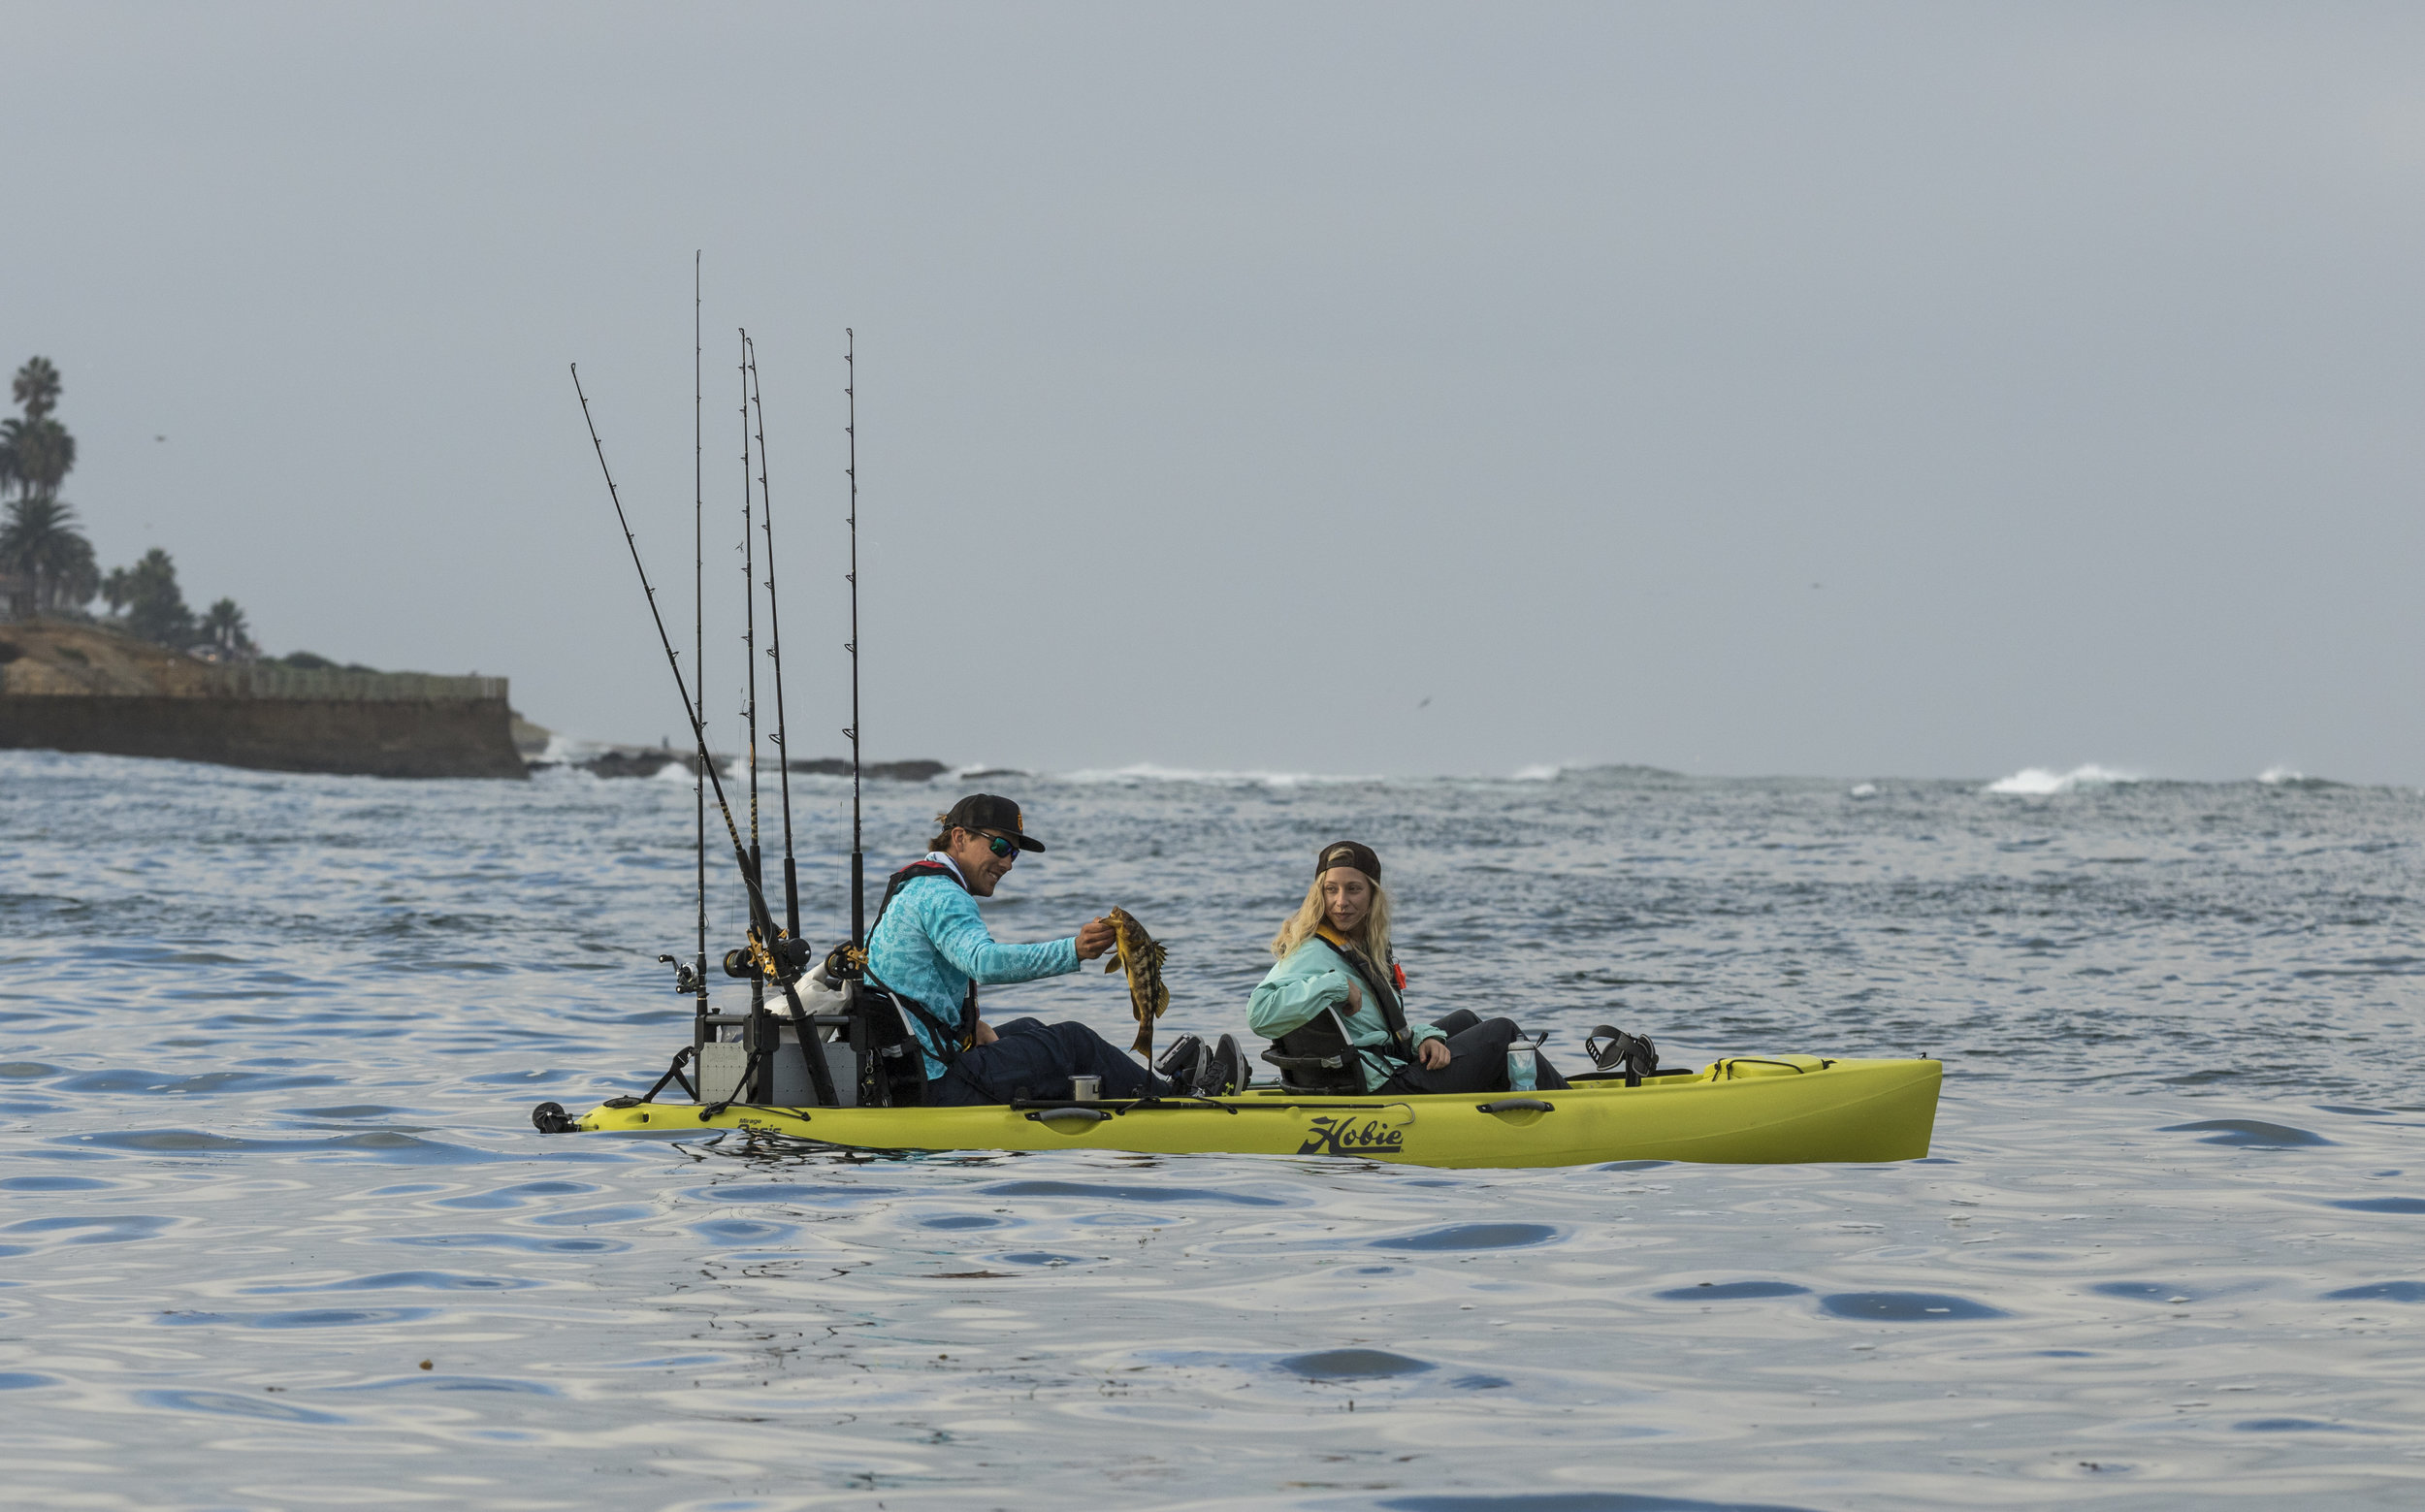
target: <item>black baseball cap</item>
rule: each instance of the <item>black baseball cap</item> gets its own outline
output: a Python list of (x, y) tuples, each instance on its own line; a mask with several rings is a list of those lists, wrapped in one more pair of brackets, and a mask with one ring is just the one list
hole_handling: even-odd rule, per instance
[(962, 797), (940, 821), (945, 829), (955, 827), (997, 832), (1012, 837), (1021, 851), (1041, 853), (1046, 850), (1045, 844), (1023, 833), (1020, 808), (1010, 799), (992, 794), (978, 793)]
[(1339, 841), (1324, 847), (1317, 859), (1316, 876), (1336, 867), (1349, 867), (1360, 871), (1376, 884), (1381, 880), (1381, 867), (1376, 853), (1369, 847), (1354, 841)]

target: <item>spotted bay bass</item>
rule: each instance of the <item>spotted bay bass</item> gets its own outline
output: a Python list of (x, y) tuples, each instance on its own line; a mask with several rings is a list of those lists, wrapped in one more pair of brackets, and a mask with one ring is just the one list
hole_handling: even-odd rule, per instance
[(1151, 938), (1134, 917), (1115, 906), (1106, 916), (1116, 930), (1116, 955), (1105, 967), (1106, 974), (1124, 969), (1133, 1011), (1140, 1027), (1131, 1048), (1151, 1063), (1154, 1023), (1169, 1008), (1169, 993), (1161, 972), (1167, 957), (1166, 948)]

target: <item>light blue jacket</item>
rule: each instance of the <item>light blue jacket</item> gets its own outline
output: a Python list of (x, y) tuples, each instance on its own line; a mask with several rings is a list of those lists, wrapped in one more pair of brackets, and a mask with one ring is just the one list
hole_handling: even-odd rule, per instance
[[(1306, 1024), (1326, 1009), (1338, 1010), (1351, 1044), (1358, 1046), (1366, 1092), (1377, 1090), (1405, 1062), (1396, 1055), (1381, 1053), (1392, 1048), (1392, 1038), (1374, 986), (1318, 935), (1309, 938), (1274, 966), (1249, 998), (1249, 1028), (1268, 1039), (1277, 1039)], [(1437, 1026), (1408, 1021), (1414, 1043), (1446, 1036)], [(1360, 983), (1362, 1005), (1352, 1013), (1347, 1008), (1349, 982)]]
[[(1003, 944), (993, 941), (971, 895), (949, 879), (928, 876), (906, 881), (884, 911), (868, 941), (868, 974), (884, 986), (915, 1000), (946, 1024), (956, 1024), (969, 983), (998, 984), (1019, 982), (1078, 971), (1075, 937), (1034, 944)], [(938, 1079), (946, 1070), (934, 1033), (911, 1014), (910, 1023), (923, 1049), (926, 1077)], [(925, 858), (952, 864), (940, 852)]]

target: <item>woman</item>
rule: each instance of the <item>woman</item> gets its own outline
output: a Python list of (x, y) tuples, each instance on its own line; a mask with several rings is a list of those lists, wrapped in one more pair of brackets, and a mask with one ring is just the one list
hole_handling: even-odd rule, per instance
[[(1363, 844), (1344, 840), (1323, 848), (1305, 902), (1272, 941), (1272, 953), (1280, 958), (1249, 999), (1249, 1022), (1254, 1031), (1273, 1040), (1292, 1032), (1327, 1009), (1337, 1010), (1359, 1055), (1365, 1092), (1393, 1094), (1464, 1093), (1508, 1089), (1507, 1051), (1520, 1027), (1505, 1016), (1486, 1020), (1462, 1009), (1431, 1023), (1408, 1027), (1399, 996), (1404, 978), (1396, 967), (1389, 940), (1390, 912), (1377, 855)], [(1536, 1086), (1546, 1090), (1568, 1085), (1543, 1059), (1539, 1062)]]

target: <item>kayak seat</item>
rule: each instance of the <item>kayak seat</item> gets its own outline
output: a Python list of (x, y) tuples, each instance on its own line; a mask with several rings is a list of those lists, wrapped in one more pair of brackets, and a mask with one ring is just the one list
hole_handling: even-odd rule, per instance
[(1363, 1077), (1357, 1053), (1337, 1012), (1329, 1008), (1296, 1029), (1276, 1039), (1260, 1058), (1278, 1069), (1283, 1088), (1294, 1093), (1359, 1094), (1363, 1091)]
[(859, 1107), (922, 1107), (925, 1087), (924, 1061), (907, 1011), (890, 992), (874, 983), (861, 982), (856, 995), (856, 1009), (867, 1047), (860, 1057)]

